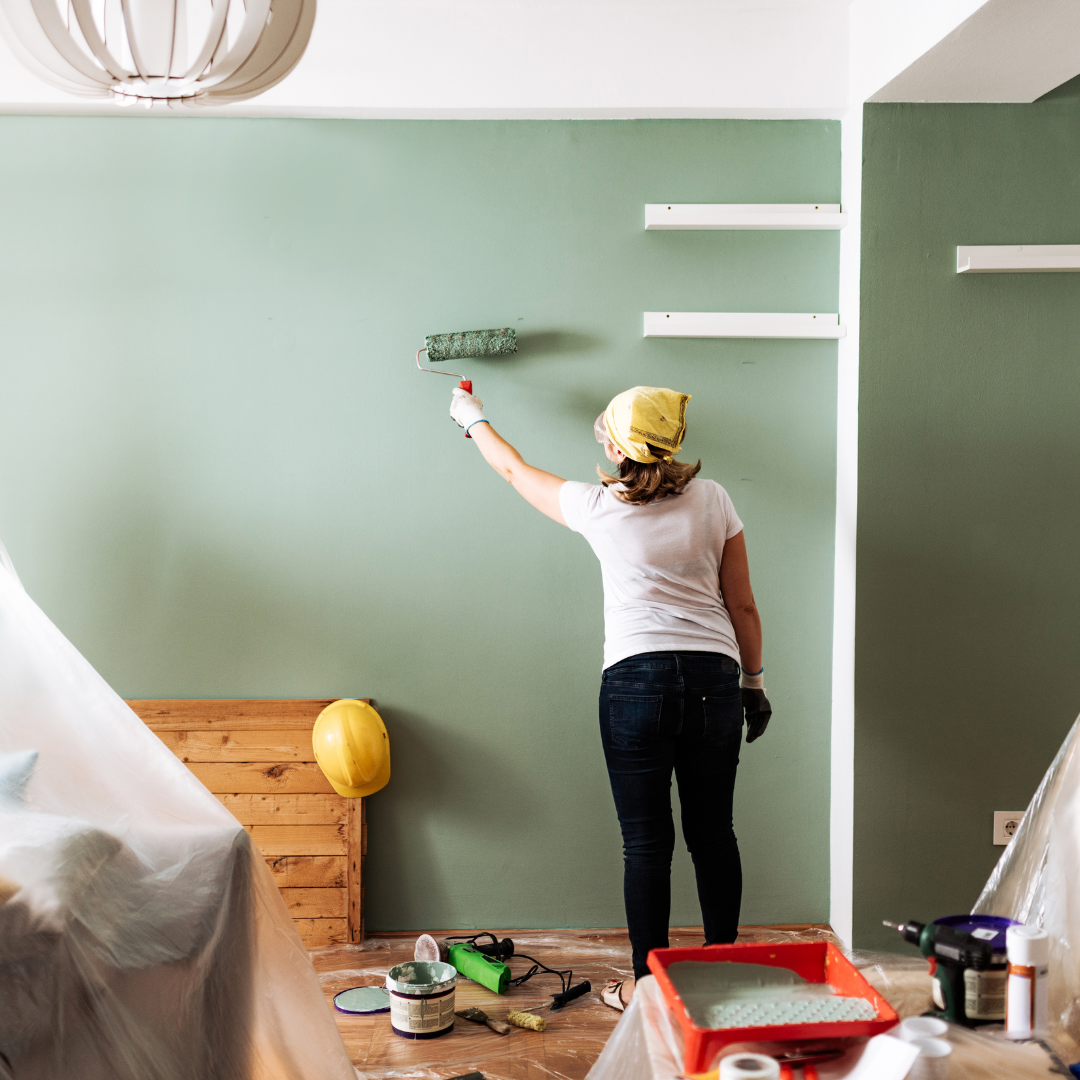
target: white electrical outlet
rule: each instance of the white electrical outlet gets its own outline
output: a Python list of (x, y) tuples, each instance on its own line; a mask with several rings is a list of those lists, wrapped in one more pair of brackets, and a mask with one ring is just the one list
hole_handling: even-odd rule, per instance
[(1025, 815), (1025, 811), (994, 811), (993, 843), (1000, 846), (1009, 844)]

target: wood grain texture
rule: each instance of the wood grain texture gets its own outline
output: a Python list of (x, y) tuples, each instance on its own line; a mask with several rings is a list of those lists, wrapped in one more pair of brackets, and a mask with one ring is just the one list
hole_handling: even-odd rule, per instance
[(319, 713), (336, 699), (246, 699), (220, 700), (133, 700), (126, 702), (145, 723), (155, 731), (205, 729), (247, 730), (304, 729), (310, 732)]
[(189, 763), (187, 768), (214, 794), (261, 793), (303, 794), (308, 793), (337, 794), (316, 763)]
[(338, 919), (346, 917), (348, 904), (347, 890), (343, 888), (302, 888), (286, 887), (279, 890), (294, 920), (305, 918), (331, 918)]
[(278, 856), (265, 858), (275, 882), (279, 888), (300, 887), (331, 888), (347, 888), (347, 858), (343, 856)]
[(285, 730), (218, 730), (158, 731), (158, 736), (181, 761), (188, 762), (315, 762), (310, 728)]
[(347, 940), (347, 920), (343, 918), (310, 918), (306, 919), (295, 919), (294, 923), (304, 945), (308, 948), (315, 948), (340, 944)]
[(216, 796), (242, 825), (297, 825), (342, 824), (347, 821), (349, 800), (336, 795), (316, 794), (236, 794), (224, 793)]
[(288, 826), (255, 826), (244, 827), (264, 856), (292, 855), (321, 856), (348, 856), (348, 850), (346, 825)]
[(128, 703), (162, 741), (243, 825), (264, 856), (304, 942), (310, 948), (363, 941), (363, 866), (367, 847), (364, 800), (347, 800), (337, 795), (315, 762), (310, 733), (317, 715), (335, 699), (141, 700)]
[(347, 827), (348, 925), (349, 933), (348, 940), (355, 945), (364, 942), (363, 906), (363, 878), (366, 826), (366, 799), (350, 799)]

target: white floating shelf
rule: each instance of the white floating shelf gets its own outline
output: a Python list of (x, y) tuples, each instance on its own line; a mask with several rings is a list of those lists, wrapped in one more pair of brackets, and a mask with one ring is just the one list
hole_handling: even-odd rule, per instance
[(841, 212), (841, 204), (647, 204), (645, 208), (646, 230), (838, 230), (846, 225), (847, 215)]
[(670, 312), (644, 312), (644, 337), (723, 338), (781, 338), (836, 339), (846, 336), (846, 326), (840, 323), (838, 314), (806, 313)]
[(1017, 246), (957, 246), (957, 273), (1026, 273), (1049, 272), (1080, 272), (1080, 245), (1021, 245)]

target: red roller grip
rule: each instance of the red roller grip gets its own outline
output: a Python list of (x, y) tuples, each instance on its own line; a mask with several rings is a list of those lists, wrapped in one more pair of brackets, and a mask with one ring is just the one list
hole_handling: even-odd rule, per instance
[[(472, 393), (472, 380), (464, 379), (459, 382), (459, 387), (471, 395)], [(472, 438), (466, 431), (465, 436), (467, 438)]]

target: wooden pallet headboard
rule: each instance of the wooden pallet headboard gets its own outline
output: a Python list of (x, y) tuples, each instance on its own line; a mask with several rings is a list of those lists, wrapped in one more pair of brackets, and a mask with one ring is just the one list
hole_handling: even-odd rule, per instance
[(363, 865), (366, 852), (365, 800), (338, 797), (315, 762), (310, 732), (318, 715), (333, 699), (251, 700), (134, 700), (127, 703), (170, 749), (236, 817), (262, 851), (306, 946), (363, 942)]

